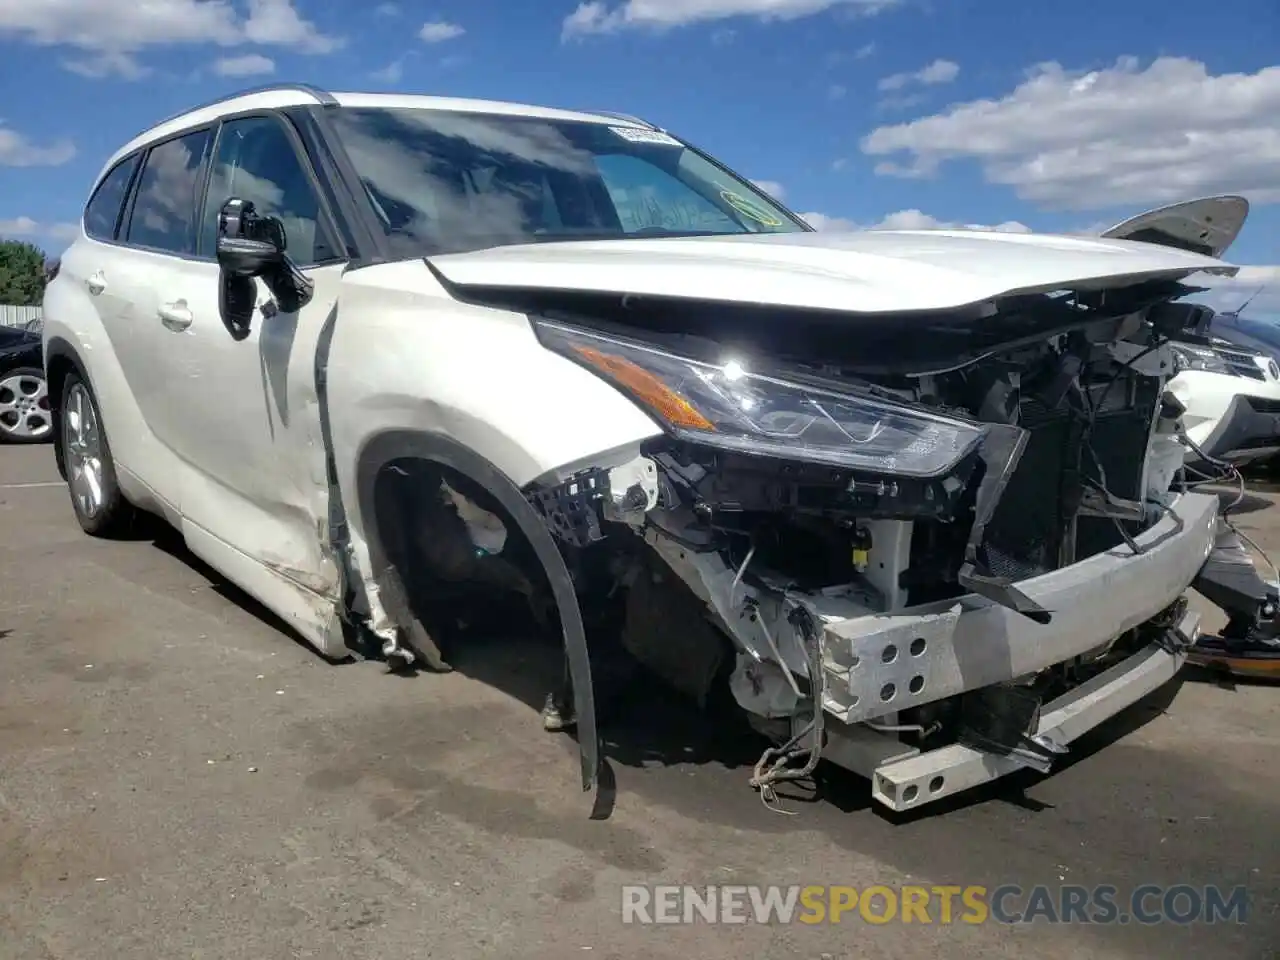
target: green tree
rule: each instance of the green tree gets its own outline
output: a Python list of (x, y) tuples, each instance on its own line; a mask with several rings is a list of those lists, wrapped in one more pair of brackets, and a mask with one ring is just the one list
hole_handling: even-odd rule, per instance
[(45, 285), (45, 253), (38, 247), (27, 242), (5, 240), (0, 242), (0, 305), (32, 306), (41, 304)]

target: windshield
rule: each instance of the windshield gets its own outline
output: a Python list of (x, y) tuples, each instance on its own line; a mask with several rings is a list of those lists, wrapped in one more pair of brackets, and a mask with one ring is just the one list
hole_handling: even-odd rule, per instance
[(809, 228), (749, 184), (670, 135), (625, 125), (422, 109), (346, 108), (334, 112), (333, 123), (395, 251), (402, 255), (434, 255), (509, 244), (559, 240), (798, 232)]

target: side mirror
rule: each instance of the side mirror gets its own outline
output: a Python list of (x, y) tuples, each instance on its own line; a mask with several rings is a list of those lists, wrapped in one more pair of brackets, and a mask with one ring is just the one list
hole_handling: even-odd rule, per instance
[(272, 244), (265, 241), (220, 236), (217, 240), (216, 254), (219, 265), (223, 272), (230, 277), (249, 278), (263, 275), (280, 263), (283, 255), (281, 251)]
[(276, 218), (257, 216), (253, 203), (233, 197), (225, 203), (220, 211), (216, 243), (216, 256), (221, 269), (228, 277), (251, 278), (267, 274), (282, 263), (285, 256), (285, 238), (282, 226)]
[(310, 301), (314, 288), (312, 282), (291, 262), (286, 253), (287, 242), (283, 224), (275, 217), (257, 215), (252, 202), (232, 197), (223, 206), (219, 214), (216, 242), (216, 256), (220, 269), (220, 311), (222, 319), (233, 339), (241, 340), (248, 336), (257, 300), (257, 290), (253, 279), (260, 277), (276, 299), (276, 303), (263, 306), (265, 316), (268, 308), (294, 313)]

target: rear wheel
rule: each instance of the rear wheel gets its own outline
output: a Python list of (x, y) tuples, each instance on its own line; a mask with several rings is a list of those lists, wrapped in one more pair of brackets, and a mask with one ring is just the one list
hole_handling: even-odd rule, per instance
[(131, 525), (135, 511), (124, 497), (117, 482), (114, 464), (95, 399), (87, 383), (77, 373), (71, 372), (64, 382), (61, 409), (61, 431), (59, 439), (67, 472), (68, 485), (77, 519), (83, 530), (91, 535), (106, 537), (122, 532)]
[(46, 378), (43, 370), (35, 367), (18, 367), (0, 374), (0, 442), (13, 443), (37, 443), (49, 440), (53, 433)]

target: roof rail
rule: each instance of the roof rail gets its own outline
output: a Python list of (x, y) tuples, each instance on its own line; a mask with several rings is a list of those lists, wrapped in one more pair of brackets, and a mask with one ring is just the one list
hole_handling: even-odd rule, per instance
[(210, 101), (186, 108), (152, 125), (151, 128), (157, 127), (191, 113), (242, 97), (262, 93), (278, 91), (292, 91), (312, 96), (322, 106), (337, 106), (337, 100), (326, 90), (306, 83), (276, 83), (250, 88), (221, 96)]
[(601, 116), (627, 121), (644, 127), (651, 130), (657, 130), (660, 129), (653, 124), (638, 117), (629, 114), (613, 111), (592, 110), (588, 112)]

